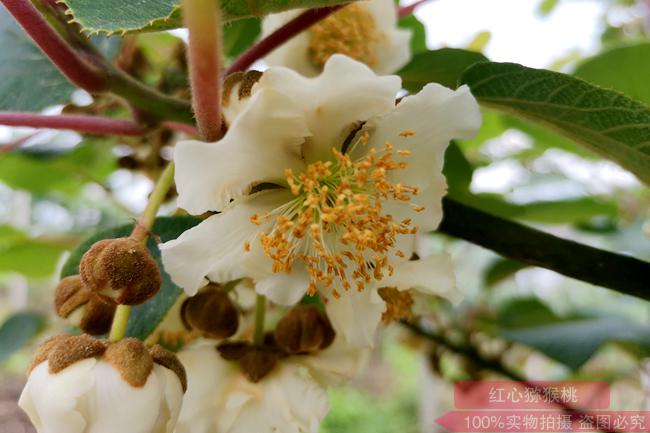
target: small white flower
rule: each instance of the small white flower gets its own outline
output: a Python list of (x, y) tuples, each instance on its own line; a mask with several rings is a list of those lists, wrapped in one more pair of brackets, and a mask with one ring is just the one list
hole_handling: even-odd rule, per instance
[[(330, 56), (337, 53), (346, 55), (364, 63), (380, 74), (389, 74), (395, 72), (409, 61), (411, 32), (397, 27), (397, 10), (393, 0), (371, 0), (352, 3), (319, 22), (270, 53), (265, 59), (270, 66), (286, 66), (306, 76), (314, 76), (319, 73)], [(302, 9), (266, 16), (262, 23), (262, 37), (267, 36), (300, 14)]]
[(415, 248), (415, 234), (435, 230), (442, 217), (441, 200), (447, 189), (442, 170), (444, 154), (450, 140), (469, 138), (478, 130), (482, 119), (476, 102), (465, 85), (456, 91), (431, 83), (420, 92), (394, 103), (401, 84), (398, 76), (376, 76), (368, 67), (345, 56), (335, 55), (328, 61), (321, 76), (308, 79), (287, 68), (270, 68), (262, 75), (223, 139), (215, 143), (191, 141), (177, 143), (175, 152), (178, 205), (193, 214), (220, 211), (172, 241), (160, 245), (164, 267), (178, 285), (192, 295), (208, 279), (221, 282), (250, 276), (256, 283), (256, 291), (279, 304), (294, 305), (308, 292), (327, 299), (326, 310), (338, 335), (357, 345), (371, 345), (385, 305), (376, 290), (382, 287), (414, 288), (447, 296), (454, 296), (454, 279), (449, 258), (436, 256), (409, 262)]
[(240, 371), (236, 363), (223, 360), (213, 346), (203, 346), (179, 352), (179, 358), (188, 372), (188, 389), (176, 429), (176, 433), (314, 433), (318, 432), (320, 423), (329, 410), (328, 398), (325, 389), (310, 377), (304, 368), (294, 362), (282, 361), (265, 377), (257, 383), (251, 383)]
[[(48, 360), (38, 363), (31, 372), (18, 404), (27, 413), (38, 433), (113, 433), (118, 432), (141, 433), (172, 433), (180, 410), (183, 394), (183, 386), (177, 374), (170, 369), (149, 360), (150, 369), (137, 367), (135, 372), (123, 373), (129, 360), (104, 359), (100, 354), (102, 345), (90, 341), (88, 336), (68, 337), (68, 342), (53, 350), (58, 352)], [(134, 359), (138, 359), (139, 355), (149, 356), (144, 348)], [(142, 383), (132, 383), (142, 378)], [(116, 367), (116, 362), (120, 363), (120, 368)]]

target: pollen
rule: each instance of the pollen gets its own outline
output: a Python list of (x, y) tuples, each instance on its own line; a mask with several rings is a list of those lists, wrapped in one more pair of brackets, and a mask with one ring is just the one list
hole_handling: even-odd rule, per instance
[[(395, 151), (390, 143), (386, 143), (383, 150), (370, 149), (361, 157), (355, 160), (348, 154), (333, 149), (332, 161), (318, 161), (308, 165), (304, 172), (297, 174), (290, 170), (285, 171), (287, 185), (295, 198), (267, 215), (254, 215), (250, 221), (256, 224), (274, 219), (273, 227), (259, 236), (265, 254), (273, 260), (273, 272), (291, 272), (294, 262), (299, 260), (304, 264), (310, 277), (309, 295), (313, 295), (322, 290), (336, 299), (340, 296), (340, 290), (362, 290), (371, 282), (380, 280), (387, 274), (391, 276), (393, 269), (389, 262), (389, 255), (405, 256), (402, 252), (393, 253), (398, 236), (414, 234), (418, 230), (408, 218), (398, 222), (384, 211), (382, 204), (388, 200), (407, 202), (418, 193), (417, 187), (391, 182), (391, 172), (407, 167), (405, 162), (394, 160)], [(359, 144), (363, 145), (368, 139), (367, 135), (362, 134), (351, 146), (350, 154)]]
[(378, 32), (375, 23), (375, 19), (365, 5), (351, 4), (311, 26), (309, 30), (309, 58), (313, 64), (321, 68), (333, 54), (338, 53), (346, 55), (370, 66), (377, 64), (377, 46), (382, 37)]
[(392, 287), (386, 287), (384, 288), (380, 288), (378, 292), (380, 296), (386, 303), (386, 309), (382, 315), (382, 321), (386, 324), (403, 319), (411, 319), (413, 315), (412, 308), (414, 301), (410, 291), (400, 291)]
[(244, 242), (243, 248), (245, 252), (250, 252), (251, 250), (251, 246), (249, 241), (248, 240)]
[(402, 137), (406, 138), (411, 137), (415, 135), (415, 131), (414, 131), (410, 129), (405, 129), (407, 130), (403, 130), (399, 135)]

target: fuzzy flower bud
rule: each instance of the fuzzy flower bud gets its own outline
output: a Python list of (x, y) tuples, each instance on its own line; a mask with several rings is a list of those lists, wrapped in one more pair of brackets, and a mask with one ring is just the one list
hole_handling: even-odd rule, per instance
[(275, 330), (275, 341), (278, 346), (289, 354), (299, 354), (312, 353), (326, 348), (331, 345), (335, 337), (335, 333), (329, 320), (325, 314), (316, 307), (311, 305), (298, 306), (289, 311), (278, 323)]
[(86, 286), (105, 300), (114, 304), (137, 305), (143, 303), (157, 293), (161, 285), (161, 278), (159, 269), (157, 264), (144, 244), (134, 239), (128, 238), (120, 238), (116, 239), (108, 239), (97, 242), (85, 253), (81, 260), (80, 267), (81, 278)]
[(104, 302), (101, 298), (85, 287), (79, 275), (73, 275), (65, 278), (59, 283), (55, 290), (54, 303), (56, 313), (61, 317), (67, 319), (72, 325), (77, 326), (86, 333), (92, 335), (101, 335), (109, 332), (116, 307), (115, 304)]
[(196, 295), (186, 300), (181, 311), (182, 318), (187, 327), (190, 329), (199, 331), (205, 338), (224, 339), (234, 335), (237, 330), (239, 322), (238, 311), (226, 292), (217, 285), (211, 284), (207, 289)]
[(104, 433), (120, 432), (139, 433), (170, 433), (174, 430), (186, 384), (185, 371), (174, 355), (159, 347), (148, 349), (138, 340), (130, 338), (111, 343), (85, 335), (77, 336), (58, 336), (44, 342), (37, 352), (31, 367), (29, 378), (19, 400), (19, 406), (28, 414), (38, 433), (79, 433), (83, 432)]

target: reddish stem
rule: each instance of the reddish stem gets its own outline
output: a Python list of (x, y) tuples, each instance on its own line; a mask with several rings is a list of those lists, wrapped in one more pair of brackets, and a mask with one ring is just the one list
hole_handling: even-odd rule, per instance
[(334, 6), (307, 10), (272, 33), (254, 45), (237, 58), (226, 71), (226, 76), (232, 73), (245, 70), (249, 67), (256, 61), (262, 58), (287, 41), (301, 32), (343, 7), (345, 5), (338, 5)]
[(105, 77), (100, 70), (83, 60), (78, 54), (47, 22), (29, 0), (0, 0), (17, 21), (45, 54), (71, 82), (92, 93), (100, 92), (106, 89), (107, 82)]
[(41, 132), (39, 131), (32, 133), (27, 135), (16, 139), (0, 146), (0, 154), (8, 153), (13, 151), (19, 148), (28, 141), (39, 134)]
[(0, 125), (41, 128), (62, 129), (68, 129), (83, 133), (104, 135), (138, 136), (147, 132), (142, 127), (130, 121), (96, 116), (82, 115), (46, 115), (22, 112), (0, 112)]
[(171, 130), (185, 134), (189, 136), (196, 137), (199, 135), (197, 129), (190, 125), (183, 123), (172, 121), (162, 121), (161, 125)]
[(415, 9), (424, 3), (429, 1), (431, 0), (419, 0), (409, 5), (398, 8), (398, 18), (403, 18), (413, 13)]
[(192, 102), (198, 128), (202, 139), (206, 141), (215, 141), (221, 137), (221, 74), (221, 24), (219, 4), (216, 0), (183, 0), (182, 6), (184, 22), (189, 32), (188, 59), (192, 92)]

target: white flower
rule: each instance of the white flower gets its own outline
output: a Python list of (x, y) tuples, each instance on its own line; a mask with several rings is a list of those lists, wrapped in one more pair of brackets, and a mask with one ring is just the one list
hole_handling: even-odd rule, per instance
[(378, 77), (363, 64), (337, 54), (328, 61), (320, 77), (306, 78), (287, 68), (270, 68), (264, 73), (222, 140), (213, 144), (193, 141), (178, 142), (175, 152), (178, 205), (193, 214), (220, 211), (172, 241), (160, 245), (164, 267), (176, 283), (192, 295), (208, 279), (221, 282), (249, 276), (256, 282), (256, 291), (279, 304), (293, 305), (307, 293), (318, 293), (327, 300), (327, 312), (337, 333), (356, 345), (371, 345), (385, 305), (376, 290), (381, 287), (414, 288), (447, 296), (454, 294), (454, 281), (449, 258), (435, 256), (416, 261), (408, 261), (414, 251), (415, 233), (435, 230), (442, 217), (441, 200), (447, 189), (442, 170), (444, 154), (450, 140), (469, 138), (478, 130), (481, 120), (477, 104), (466, 86), (454, 91), (432, 83), (395, 105), (401, 79), (395, 76)]
[[(286, 66), (306, 76), (314, 76), (318, 74), (329, 57), (336, 53), (347, 55), (366, 64), (379, 74), (387, 74), (395, 72), (410, 60), (410, 31), (397, 27), (397, 10), (393, 0), (372, 0), (355, 2), (334, 13), (288, 41), (269, 54), (265, 59), (270, 66)], [(262, 37), (267, 36), (300, 14), (304, 10), (295, 10), (282, 13), (269, 15), (262, 21)]]
[[(71, 360), (66, 358), (79, 353), (62, 346), (57, 356), (41, 362), (33, 368), (18, 403), (27, 414), (39, 433), (113, 433), (118, 432), (141, 433), (172, 433), (181, 405), (183, 393), (182, 383), (176, 373), (155, 362), (144, 383), (132, 384), (133, 374), (126, 380), (122, 372), (111, 362), (102, 358), (88, 357), (76, 361), (59, 371), (53, 372), (52, 367)], [(68, 352), (62, 356), (62, 350)]]
[(282, 361), (265, 377), (257, 383), (251, 383), (240, 371), (236, 363), (224, 361), (213, 346), (204, 346), (179, 352), (179, 358), (188, 371), (188, 389), (175, 433), (301, 433), (317, 433), (321, 421), (330, 409), (326, 391), (319, 383), (310, 378), (304, 368), (292, 362)]

